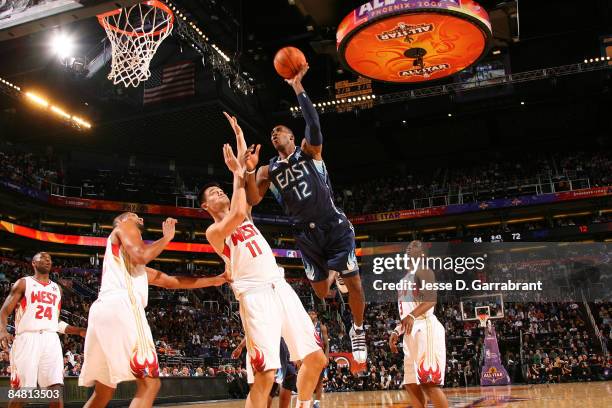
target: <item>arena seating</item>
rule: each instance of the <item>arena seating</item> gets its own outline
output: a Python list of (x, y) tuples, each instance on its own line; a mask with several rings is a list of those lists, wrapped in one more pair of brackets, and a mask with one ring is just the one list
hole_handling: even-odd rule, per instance
[[(563, 191), (572, 188), (583, 188), (608, 185), (612, 182), (609, 170), (612, 166), (610, 151), (590, 152), (552, 153), (545, 156), (523, 155), (519, 157), (493, 157), (477, 165), (460, 168), (449, 167), (421, 168), (420, 173), (395, 175), (391, 177), (375, 176), (355, 184), (334, 183), (336, 203), (348, 214), (360, 214), (428, 206), (430, 196), (434, 205), (440, 205), (436, 198), (446, 197), (451, 201), (460, 194), (462, 203), (519, 196), (538, 192), (536, 185), (544, 185), (543, 190)], [(175, 205), (180, 198), (196, 192), (199, 186), (209, 181), (212, 177), (201, 169), (190, 167), (181, 172), (181, 167), (172, 166), (173, 170), (129, 165), (128, 161), (122, 166), (105, 166), (91, 171), (91, 163), (86, 166), (50, 153), (45, 155), (28, 152), (26, 148), (3, 143), (0, 147), (0, 178), (50, 192), (51, 182), (76, 187), (65, 191), (66, 195), (74, 194), (77, 190), (83, 197), (131, 202)], [(256, 210), (261, 213), (280, 214), (280, 208), (268, 194)], [(223, 180), (223, 173), (215, 178)]]

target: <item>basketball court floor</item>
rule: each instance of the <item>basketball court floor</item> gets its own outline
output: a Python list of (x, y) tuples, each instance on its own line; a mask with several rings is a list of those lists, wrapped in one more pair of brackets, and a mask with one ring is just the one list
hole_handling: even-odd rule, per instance
[[(449, 406), (453, 408), (482, 408), (486, 407), (531, 408), (537, 407), (548, 408), (605, 408), (612, 407), (612, 381), (605, 382), (540, 385), (523, 385), (492, 387), (478, 387), (445, 389), (449, 402)], [(410, 404), (407, 393), (400, 391), (373, 391), (368, 392), (333, 393), (326, 394), (322, 402), (323, 407), (339, 407), (364, 408), (368, 407), (387, 408), (409, 408)], [(176, 407), (234, 408), (244, 407), (244, 400), (185, 404), (171, 406)], [(276, 398), (273, 407), (277, 406)]]

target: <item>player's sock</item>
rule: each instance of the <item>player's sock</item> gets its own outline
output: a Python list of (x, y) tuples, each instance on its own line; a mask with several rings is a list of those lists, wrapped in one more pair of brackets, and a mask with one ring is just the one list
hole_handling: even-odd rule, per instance
[(353, 327), (354, 327), (356, 331), (359, 330), (363, 330), (363, 324), (359, 326), (357, 326), (357, 325), (353, 323)]
[(312, 400), (304, 401), (302, 401), (298, 399), (297, 401), (296, 408), (310, 408)]

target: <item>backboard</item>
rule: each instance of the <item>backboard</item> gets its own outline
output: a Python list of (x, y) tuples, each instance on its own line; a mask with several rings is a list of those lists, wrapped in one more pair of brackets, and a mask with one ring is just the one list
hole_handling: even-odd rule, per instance
[(482, 295), (463, 297), (460, 300), (461, 319), (465, 321), (477, 321), (479, 312), (484, 312), (486, 310), (488, 315), (488, 319), (499, 319), (505, 316), (504, 310), (503, 295), (501, 294), (492, 294), (490, 295)]
[(0, 41), (13, 39), (40, 31), (49, 29), (80, 20), (93, 17), (97, 15), (114, 9), (127, 7), (139, 2), (139, 0), (124, 0), (106, 1), (84, 0), (42, 0), (38, 1), (22, 0), (6, 0), (0, 3)]

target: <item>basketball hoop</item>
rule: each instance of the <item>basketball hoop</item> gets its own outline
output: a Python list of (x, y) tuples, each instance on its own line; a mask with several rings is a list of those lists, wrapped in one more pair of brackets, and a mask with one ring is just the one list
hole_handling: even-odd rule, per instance
[(158, 0), (149, 0), (124, 9), (118, 9), (98, 15), (98, 20), (106, 32), (112, 47), (112, 56), (111, 71), (107, 77), (116, 85), (122, 82), (125, 87), (138, 86), (141, 81), (146, 81), (151, 75), (149, 68), (150, 63), (158, 48), (165, 38), (169, 36), (172, 31), (174, 22), (174, 15), (167, 5)]
[(487, 322), (489, 319), (489, 315), (487, 314), (478, 314), (477, 317), (480, 323), (480, 327), (487, 327)]

